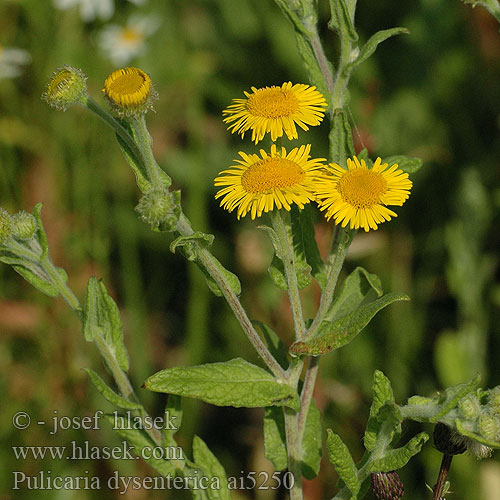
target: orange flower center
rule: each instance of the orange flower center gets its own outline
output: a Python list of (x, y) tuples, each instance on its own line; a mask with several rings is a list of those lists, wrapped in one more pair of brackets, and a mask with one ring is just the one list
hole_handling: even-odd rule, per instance
[(293, 115), (298, 109), (298, 101), (296, 96), (291, 92), (276, 86), (259, 89), (248, 97), (247, 107), (249, 112), (253, 115), (268, 118), (278, 118)]
[(273, 190), (277, 188), (288, 188), (300, 183), (306, 175), (300, 166), (294, 162), (284, 158), (275, 157), (264, 159), (250, 166), (248, 170), (243, 173), (241, 181), (242, 185), (246, 192), (251, 193), (265, 193)]
[(380, 196), (386, 192), (387, 188), (387, 182), (381, 174), (370, 170), (360, 169), (347, 171), (337, 183), (337, 189), (345, 202), (357, 208), (369, 208), (380, 203)]

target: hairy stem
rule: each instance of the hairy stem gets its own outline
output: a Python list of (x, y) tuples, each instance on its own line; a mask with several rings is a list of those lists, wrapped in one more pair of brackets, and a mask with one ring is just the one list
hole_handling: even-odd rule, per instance
[(290, 500), (303, 500), (302, 484), (301, 455), (301, 442), (299, 438), (298, 425), (298, 414), (294, 410), (284, 407), (285, 430), (287, 451), (288, 467), (288, 471), (291, 472), (294, 478), (294, 484), (290, 491)]
[[(286, 373), (276, 360), (271, 354), (253, 326), (248, 316), (239, 299), (232, 289), (226, 278), (219, 268), (216, 264), (216, 258), (205, 248), (198, 246), (197, 256), (203, 266), (219, 287), (224, 297), (242, 328), (252, 344), (267, 366), (278, 379), (282, 380), (286, 380)], [(177, 224), (177, 231), (183, 236), (191, 236), (194, 232), (189, 221), (182, 212)]]
[[(288, 285), (288, 292), (293, 320), (296, 337), (297, 340), (302, 340), (305, 334), (305, 325), (297, 280), (296, 269), (293, 246), (293, 242), (288, 214), (282, 215), (280, 210), (274, 210), (271, 214), (272, 225), (278, 237), (280, 248), (281, 257), (283, 264)], [(285, 222), (284, 217), (288, 217)]]

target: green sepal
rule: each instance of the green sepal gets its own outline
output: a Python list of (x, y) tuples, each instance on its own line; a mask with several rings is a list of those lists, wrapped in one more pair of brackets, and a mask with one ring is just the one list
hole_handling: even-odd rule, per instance
[(170, 250), (173, 254), (178, 247), (182, 248), (186, 257), (190, 261), (195, 261), (197, 257), (197, 252), (196, 245), (200, 244), (201, 245), (206, 247), (211, 246), (213, 242), (215, 237), (213, 235), (204, 233), (200, 231), (195, 231), (192, 235), (186, 236), (180, 236), (175, 239), (170, 245)]
[(174, 421), (175, 419), (175, 429), (171, 429), (166, 427), (163, 430), (164, 444), (167, 446), (175, 446), (176, 442), (173, 437), (177, 433), (181, 426), (182, 422), (183, 412), (181, 402), (181, 397), (171, 393), (168, 397), (164, 412), (165, 416), (165, 421), (171, 420)]
[(356, 466), (347, 447), (339, 436), (330, 429), (326, 429), (328, 434), (326, 445), (329, 461), (331, 462), (340, 478), (352, 494), (350, 498), (355, 500), (361, 487), (361, 483), (358, 477)]
[(376, 370), (374, 374), (372, 387), (373, 399), (370, 411), (370, 415), (364, 435), (364, 445), (367, 451), (373, 451), (375, 448), (377, 439), (380, 429), (380, 423), (377, 417), (380, 410), (385, 404), (394, 403), (394, 396), (391, 384), (388, 378), (380, 371)]
[(252, 324), (260, 329), (260, 330), (271, 355), (272, 355), (284, 370), (288, 369), (289, 363), (287, 355), (287, 351), (284, 344), (278, 335), (268, 326), (262, 322), (256, 320), (252, 320)]
[(333, 121), (331, 130), (329, 134), (330, 152), (330, 157), (333, 163), (338, 164), (344, 168), (347, 164), (347, 158), (352, 158), (355, 154), (355, 152), (352, 135), (352, 131), (346, 113), (341, 109), (336, 109), (333, 116)]
[(115, 302), (108, 293), (104, 284), (95, 277), (91, 277), (88, 282), (85, 305), (83, 312), (83, 328), (84, 336), (87, 341), (93, 341), (97, 335), (102, 336), (108, 347), (113, 351), (121, 369), (127, 372), (129, 368), (129, 360), (127, 351), (124, 342), (122, 325), (118, 308)]
[(415, 436), (405, 445), (399, 448), (387, 451), (383, 457), (375, 460), (370, 464), (369, 468), (371, 472), (387, 472), (400, 469), (406, 465), (410, 459), (421, 451), (422, 447), (427, 441), (429, 438), (428, 433), (422, 432)]
[(411, 157), (403, 155), (396, 155), (384, 158), (383, 157), (382, 163), (388, 163), (389, 167), (397, 163), (399, 169), (406, 173), (411, 174), (417, 172), (421, 168), (423, 164), (423, 160), (419, 158), (415, 157)]
[[(50, 278), (35, 264), (32, 264), (23, 260), (22, 265), (17, 265), (11, 264), (12, 268), (24, 278), (28, 282), (38, 290), (51, 297), (57, 297), (59, 294), (59, 289), (49, 282)], [(7, 263), (7, 259), (1, 257), (0, 261)]]
[(89, 376), (92, 382), (97, 389), (105, 399), (117, 407), (128, 410), (136, 410), (143, 409), (141, 404), (127, 399), (119, 395), (105, 383), (103, 379), (94, 371), (91, 369), (85, 369)]
[[(301, 465), (302, 475), (308, 479), (313, 479), (319, 472), (322, 455), (321, 430), (321, 415), (315, 403), (312, 399), (309, 409), (305, 424), (301, 447), (302, 452), (301, 459)], [(266, 407), (264, 415), (264, 443), (265, 457), (271, 461), (276, 470), (284, 470), (287, 466), (287, 456), (286, 439), (284, 417), (282, 409), (275, 407)]]
[(370, 273), (361, 267), (357, 267), (344, 281), (336, 297), (327, 314), (326, 319), (331, 320), (342, 317), (352, 312), (356, 309), (374, 292), (379, 299), (383, 294), (382, 286), (380, 279), (374, 274)]
[(299, 398), (294, 388), (279, 382), (267, 371), (240, 358), (237, 358), (229, 361), (188, 367), (174, 367), (160, 371), (148, 378), (143, 386), (147, 389), (156, 392), (161, 392), (195, 398), (219, 406), (249, 407), (286, 406), (298, 411), (299, 407)]
[(389, 293), (378, 299), (367, 304), (362, 305), (354, 311), (334, 321), (324, 321), (320, 326), (317, 334), (312, 339), (305, 342), (301, 341), (293, 343), (290, 347), (290, 352), (294, 354), (303, 354), (315, 356), (321, 355), (341, 347), (349, 343), (357, 336), (376, 314), (379, 311), (395, 301), (410, 300), (407, 295), (399, 293)]
[(379, 31), (370, 37), (360, 50), (359, 55), (351, 62), (346, 66), (345, 71), (346, 73), (351, 72), (355, 68), (364, 62), (376, 51), (377, 47), (380, 43), (393, 36), (400, 34), (409, 34), (409, 30), (401, 27), (393, 28)]
[[(129, 424), (126, 418), (112, 414), (114, 415), (105, 415), (104, 418), (113, 426), (113, 430), (130, 443), (133, 448), (132, 452), (137, 456), (142, 458), (152, 467), (163, 476), (175, 476), (177, 467), (174, 460), (159, 459), (153, 458), (144, 458), (143, 450), (147, 448), (147, 456), (149, 456), (149, 451), (158, 447), (143, 430), (128, 428)], [(183, 451), (178, 448), (179, 456)]]
[(209, 487), (206, 489), (207, 495), (210, 500), (231, 500), (226, 473), (223, 467), (215, 456), (207, 446), (203, 440), (196, 435), (193, 440), (193, 456), (195, 464), (202, 468), (205, 477), (209, 478), (208, 484), (210, 484), (212, 478), (219, 478), (221, 488), (214, 490)]
[(330, 4), (331, 18), (328, 24), (328, 27), (333, 30), (337, 30), (342, 38), (345, 34), (351, 42), (356, 42), (359, 38), (354, 27), (352, 19), (347, 5), (345, 0), (330, 0)]
[(481, 444), (491, 448), (500, 449), (500, 442), (496, 441), (488, 440), (483, 436), (467, 429), (467, 425), (466, 422), (463, 422), (459, 419), (455, 419), (455, 426), (458, 432), (463, 435)]

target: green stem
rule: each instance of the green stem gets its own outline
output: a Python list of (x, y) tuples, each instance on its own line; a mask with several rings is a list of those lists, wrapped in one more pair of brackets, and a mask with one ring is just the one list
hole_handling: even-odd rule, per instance
[[(256, 350), (273, 374), (280, 380), (286, 380), (286, 373), (276, 360), (271, 354), (253, 326), (236, 294), (235, 294), (223, 273), (221, 273), (220, 269), (216, 262), (216, 258), (205, 248), (198, 246), (197, 257), (202, 265), (217, 284), (243, 330)], [(177, 231), (183, 236), (191, 236), (194, 232), (189, 221), (185, 215), (181, 213), (177, 225)]]
[(273, 227), (277, 235), (280, 247), (277, 251), (278, 255), (282, 260), (288, 285), (288, 293), (296, 337), (297, 340), (303, 340), (306, 329), (305, 325), (297, 280), (293, 246), (293, 242), (288, 212), (283, 216), (280, 210), (275, 210), (271, 212), (271, 219)]
[(40, 261), (40, 264), (42, 268), (51, 280), (53, 285), (57, 288), (60, 294), (72, 309), (74, 311), (81, 317), (82, 309), (79, 300), (68, 286), (66, 282), (61, 275), (48, 256)]
[(132, 118), (129, 121), (135, 133), (137, 143), (144, 159), (144, 164), (150, 181), (154, 187), (161, 188), (164, 184), (162, 176), (167, 176), (161, 170), (153, 154), (152, 147), (152, 139), (147, 128), (144, 113), (139, 116)]
[(291, 409), (284, 407), (285, 430), (288, 466), (288, 471), (291, 472), (294, 478), (294, 484), (290, 491), (290, 500), (303, 500), (302, 484), (301, 455), (301, 442), (299, 438), (298, 425), (298, 413)]
[(115, 131), (115, 132), (127, 145), (134, 154), (139, 162), (146, 168), (146, 163), (143, 154), (130, 134), (117, 119), (100, 106), (89, 96), (85, 102), (85, 106), (102, 120)]
[(300, 442), (302, 442), (303, 435), (309, 409), (312, 399), (316, 380), (319, 368), (320, 357), (311, 357), (305, 374), (304, 383), (301, 394), (301, 407), (298, 418), (298, 433)]
[(350, 244), (354, 235), (353, 231), (341, 229), (340, 226), (335, 226), (334, 233), (332, 240), (332, 246), (327, 263), (328, 272), (327, 281), (323, 292), (321, 296), (319, 308), (313, 321), (306, 335), (306, 339), (313, 337), (327, 313), (333, 299), (337, 281), (345, 259)]

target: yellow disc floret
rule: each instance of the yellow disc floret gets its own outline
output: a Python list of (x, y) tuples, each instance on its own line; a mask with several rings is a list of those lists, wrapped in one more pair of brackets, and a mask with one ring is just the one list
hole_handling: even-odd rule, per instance
[(231, 212), (236, 208), (238, 219), (250, 212), (252, 219), (259, 217), (265, 212), (273, 210), (275, 206), (279, 209), (284, 208), (289, 211), (292, 204), (296, 204), (300, 208), (314, 199), (315, 182), (319, 171), (323, 166), (323, 159), (311, 159), (309, 154), (311, 145), (293, 149), (287, 154), (285, 148), (278, 149), (276, 145), (272, 145), (270, 153), (260, 149), (260, 155), (254, 154), (239, 153), (241, 158), (229, 169), (220, 172), (214, 182), (215, 186), (222, 187), (216, 194), (216, 199), (221, 198), (221, 206)]
[(105, 81), (103, 91), (112, 109), (120, 115), (130, 116), (144, 113), (152, 107), (152, 101), (158, 96), (155, 92), (149, 75), (140, 69), (132, 67), (128, 67), (114, 71)]
[(364, 160), (352, 159), (347, 159), (347, 169), (335, 164), (329, 164), (326, 168), (328, 175), (324, 175), (318, 180), (316, 188), (316, 196), (321, 210), (325, 210), (325, 215), (328, 220), (333, 217), (336, 223), (344, 227), (348, 225), (352, 229), (362, 228), (366, 231), (377, 229), (379, 224), (398, 215), (386, 206), (391, 205), (401, 206), (409, 196), (412, 184), (408, 177), (408, 174), (399, 169), (397, 164), (390, 166), (386, 163), (382, 163), (380, 157), (376, 160), (372, 168), (368, 168)]

